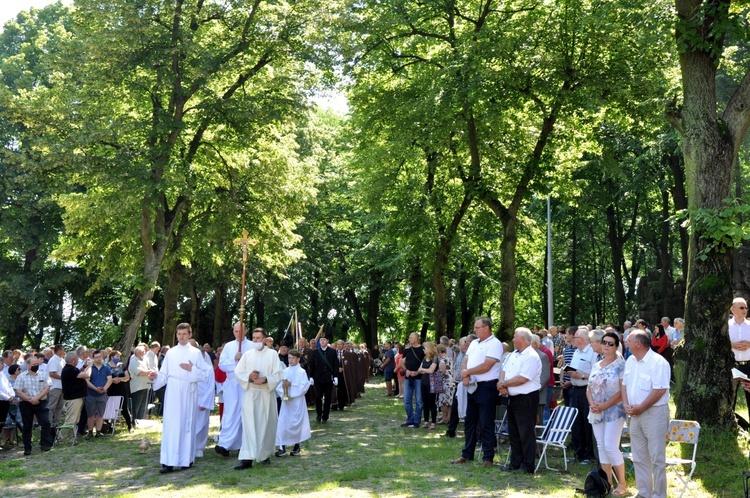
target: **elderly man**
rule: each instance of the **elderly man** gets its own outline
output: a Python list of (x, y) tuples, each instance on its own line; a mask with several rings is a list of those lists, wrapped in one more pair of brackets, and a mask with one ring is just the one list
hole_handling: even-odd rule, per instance
[[(452, 403), (450, 419), (448, 425), (445, 436), (452, 438), (456, 437), (456, 432), (460, 418), (459, 413), (459, 389), (463, 390), (460, 396), (465, 402), (465, 388), (461, 381), (461, 372), (465, 367), (466, 352), (469, 346), (476, 336), (471, 334), (465, 337), (461, 337), (458, 344), (459, 348), (459, 352), (456, 357), (451, 375), (456, 386), (454, 397)], [(461, 411), (465, 413), (465, 405)]]
[(670, 366), (664, 358), (651, 350), (651, 337), (644, 331), (634, 330), (629, 334), (628, 341), (631, 355), (626, 362), (621, 389), (623, 405), (626, 413), (630, 418), (630, 434), (638, 495), (645, 498), (667, 498), (667, 487), (665, 457), (665, 437), (669, 424), (669, 405)]
[(572, 428), (571, 444), (575, 450), (578, 461), (582, 463), (587, 464), (595, 458), (595, 444), (592, 427), (588, 420), (589, 408), (588, 399), (586, 393), (590, 373), (597, 360), (597, 355), (590, 343), (590, 331), (585, 328), (579, 328), (575, 334), (575, 343), (576, 348), (570, 365), (571, 369), (568, 373), (571, 379), (572, 386), (570, 398), (571, 406), (578, 409), (578, 413)]
[(128, 370), (131, 378), (130, 383), (131, 398), (133, 407), (133, 418), (135, 421), (145, 419), (150, 391), (150, 384), (149, 377), (152, 372), (156, 373), (156, 369), (151, 369), (146, 358), (146, 349), (145, 345), (138, 345), (135, 349), (128, 366)]
[(682, 342), (684, 334), (684, 319), (679, 317), (674, 319), (674, 331), (672, 337), (671, 345), (672, 349), (676, 349)]
[(478, 338), (470, 344), (466, 354), (466, 367), (460, 372), (463, 386), (468, 387), (472, 381), (476, 381), (476, 389), (468, 394), (465, 422), (465, 444), (460, 458), (451, 462), (455, 464), (464, 464), (468, 461), (473, 460), (479, 432), (481, 437), (484, 467), (491, 467), (493, 463), (495, 445), (494, 424), (495, 409), (498, 396), (496, 388), (501, 369), (501, 361), (503, 354), (503, 348), (501, 342), (492, 334), (490, 318), (485, 317), (478, 317), (474, 325), (474, 331)]
[[(730, 310), (733, 317), (729, 319), (728, 326), (728, 330), (731, 346), (735, 361), (735, 368), (750, 376), (750, 322), (747, 318), (748, 305), (744, 298), (738, 297), (733, 300)], [(750, 416), (750, 392), (745, 389), (745, 395), (747, 402), (748, 410)]]
[(25, 457), (32, 453), (32, 430), (35, 416), (41, 429), (40, 447), (42, 451), (49, 451), (53, 446), (47, 401), (47, 396), (51, 387), (51, 382), (47, 374), (39, 371), (40, 360), (32, 355), (27, 361), (27, 370), (19, 375), (14, 385), (15, 393), (20, 399), (19, 408), (23, 423), (22, 435)]
[(64, 359), (65, 365), (61, 372), (61, 383), (65, 405), (65, 409), (66, 417), (63, 425), (73, 427), (68, 438), (73, 439), (72, 431), (76, 430), (75, 426), (79, 419), (87, 392), (87, 385), (86, 381), (90, 375), (91, 360), (86, 361), (81, 370), (76, 366), (78, 362), (78, 356), (76, 352), (67, 352)]
[(533, 474), (535, 467), (536, 443), (535, 426), (540, 388), (547, 383), (541, 384), (540, 379), (542, 372), (542, 356), (548, 361), (550, 360), (544, 352), (540, 356), (532, 346), (532, 341), (539, 343), (539, 337), (532, 337), (531, 331), (527, 328), (520, 327), (515, 330), (513, 341), (516, 351), (509, 357), (497, 384), (497, 389), (502, 396), (508, 396), (508, 428), (511, 451), (511, 458), (508, 470)]
[(226, 379), (223, 384), (223, 396), (224, 408), (218, 443), (215, 449), (216, 453), (229, 457), (229, 451), (239, 450), (242, 442), (242, 403), (244, 391), (236, 379), (235, 374), (235, 369), (243, 354), (252, 347), (251, 341), (246, 338), (244, 325), (237, 321), (232, 329), (235, 340), (226, 343), (219, 358), (219, 369), (226, 373)]
[(237, 380), (244, 391), (242, 406), (242, 442), (239, 454), (239, 464), (235, 466), (235, 470), (251, 469), (254, 460), (263, 463), (270, 463), (269, 458), (274, 452), (278, 421), (275, 389), (283, 379), (283, 366), (276, 351), (266, 345), (267, 332), (261, 328), (255, 328), (252, 333), (253, 345), (244, 352), (234, 371)]

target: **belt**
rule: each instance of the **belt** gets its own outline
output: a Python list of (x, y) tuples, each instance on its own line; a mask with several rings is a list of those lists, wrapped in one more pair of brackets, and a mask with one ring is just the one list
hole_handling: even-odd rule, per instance
[(587, 385), (578, 386), (574, 385), (571, 387), (581, 389), (586, 389), (587, 387)]
[(492, 383), (494, 384), (498, 382), (495, 380), (490, 380), (488, 381), (479, 381), (478, 380), (477, 385), (482, 384)]
[(736, 365), (738, 365), (742, 366), (750, 364), (750, 361), (735, 361)]

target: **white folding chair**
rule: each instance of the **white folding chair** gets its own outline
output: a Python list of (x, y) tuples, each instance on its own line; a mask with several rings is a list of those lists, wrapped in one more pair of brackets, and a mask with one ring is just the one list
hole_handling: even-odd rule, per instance
[(116, 430), (116, 426), (121, 416), (121, 414), (124, 398), (123, 396), (109, 396), (102, 419), (106, 422), (109, 422), (112, 428), (112, 432), (107, 436), (114, 436)]
[(494, 430), (496, 441), (496, 453), (499, 454), (502, 449), (502, 445), (503, 441), (508, 441), (507, 409), (503, 415), (502, 420), (494, 420)]
[(578, 414), (578, 409), (570, 407), (559, 406), (553, 411), (548, 423), (544, 428), (541, 435), (537, 439), (537, 444), (542, 445), (542, 451), (535, 472), (538, 471), (543, 459), (546, 469), (556, 471), (559, 470), (549, 467), (547, 460), (547, 450), (551, 447), (558, 448), (563, 450), (563, 459), (565, 472), (567, 469), (566, 441), (568, 436), (571, 433), (573, 424)]
[[(671, 420), (666, 438), (666, 442), (667, 446), (672, 445), (678, 446), (679, 454), (682, 454), (683, 445), (693, 445), (692, 458), (670, 457), (666, 457), (666, 469), (673, 468), (683, 485), (683, 489), (679, 497), (683, 496), (692, 478), (696, 465), (697, 446), (700, 432), (700, 425), (697, 421), (681, 420)], [(680, 473), (681, 467), (690, 465), (689, 473)]]

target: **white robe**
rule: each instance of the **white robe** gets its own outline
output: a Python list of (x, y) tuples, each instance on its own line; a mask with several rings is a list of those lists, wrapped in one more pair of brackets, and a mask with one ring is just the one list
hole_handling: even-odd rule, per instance
[[(227, 378), (222, 387), (224, 407), (219, 436), (218, 445), (228, 450), (239, 450), (242, 440), (242, 414), (241, 410), (244, 391), (235, 378), (235, 369), (238, 362), (234, 359), (238, 350), (239, 343), (236, 339), (225, 344), (219, 359), (219, 368), (226, 373)], [(251, 341), (247, 339), (242, 339), (242, 353), (251, 350)]]
[(206, 364), (209, 370), (209, 374), (206, 379), (198, 384), (198, 409), (196, 421), (196, 432), (195, 457), (203, 457), (203, 450), (206, 446), (208, 439), (210, 415), (215, 403), (215, 384), (213, 372), (213, 366), (209, 355), (203, 352), (203, 360)]
[[(242, 357), (234, 371), (237, 380), (245, 391), (242, 406), (242, 443), (239, 454), (239, 460), (253, 460), (262, 461), (268, 458), (273, 454), (278, 417), (275, 390), (283, 377), (283, 366), (275, 350), (265, 347), (261, 350), (248, 350)], [(260, 377), (264, 377), (269, 381), (261, 385), (256, 385), (248, 379), (253, 370), (259, 371)]]
[[(194, 461), (196, 421), (198, 406), (198, 384), (204, 380), (209, 373), (209, 368), (198, 349), (189, 345), (182, 346), (178, 344), (169, 350), (163, 361), (162, 366), (154, 382), (154, 391), (166, 385), (166, 389), (163, 413), (162, 436), (160, 459), (161, 465), (187, 467)], [(189, 372), (179, 366), (183, 363), (187, 363), (192, 361), (193, 369)]]
[[(282, 401), (276, 434), (276, 446), (293, 445), (310, 439), (311, 432), (305, 396), (310, 386), (310, 380), (304, 370), (298, 365), (284, 370), (284, 379), (289, 380), (292, 384), (288, 389), (288, 393), (292, 400)], [(276, 389), (278, 394), (283, 398), (283, 381)]]

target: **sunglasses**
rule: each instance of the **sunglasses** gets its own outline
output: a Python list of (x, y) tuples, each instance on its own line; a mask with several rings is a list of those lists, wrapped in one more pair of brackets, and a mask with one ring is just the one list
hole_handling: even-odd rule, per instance
[(605, 341), (601, 341), (603, 345), (607, 345), (608, 346), (613, 347), (615, 346), (615, 342)]
[(740, 310), (746, 310), (749, 308), (745, 307), (740, 306), (740, 307), (737, 308)]

